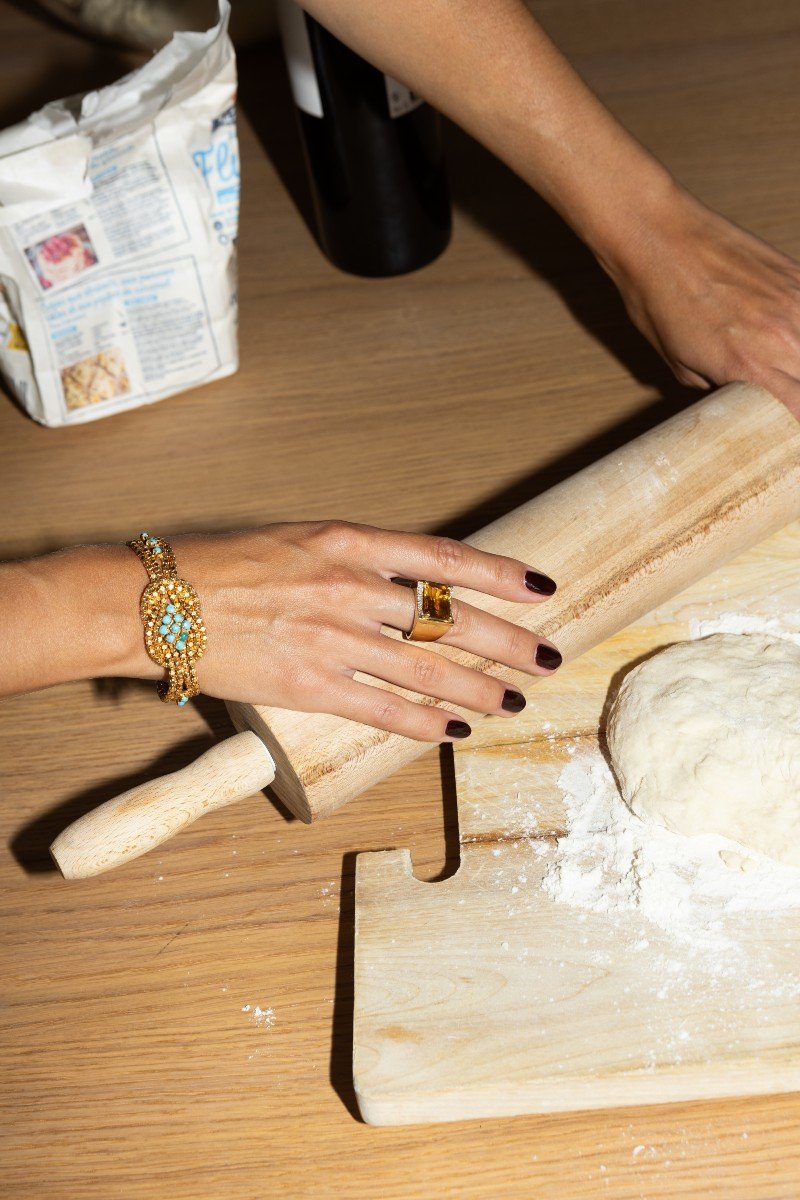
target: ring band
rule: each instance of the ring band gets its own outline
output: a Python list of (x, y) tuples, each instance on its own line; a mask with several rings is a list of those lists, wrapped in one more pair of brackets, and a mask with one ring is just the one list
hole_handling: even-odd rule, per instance
[(402, 634), (405, 640), (430, 642), (438, 640), (451, 629), (454, 623), (452, 612), (451, 591), (449, 585), (425, 581), (418, 581), (415, 590), (415, 607), (414, 620), (410, 630)]

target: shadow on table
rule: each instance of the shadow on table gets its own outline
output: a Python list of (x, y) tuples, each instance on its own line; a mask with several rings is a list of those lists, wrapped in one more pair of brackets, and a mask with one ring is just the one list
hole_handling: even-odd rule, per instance
[[(660, 357), (631, 323), (618, 292), (584, 244), (546, 202), (491, 153), (455, 125), (445, 121), (447, 165), (454, 207), (488, 232), (495, 241), (520, 259), (522, 268), (547, 281), (560, 296), (576, 321), (645, 387), (661, 397), (658, 402), (548, 469), (546, 487), (575, 471), (575, 459), (580, 466), (616, 448), (698, 397), (696, 392), (680, 384)], [(309, 231), (314, 235), (312, 206), (295, 114), (279, 41), (273, 40), (239, 51), (239, 102)], [(519, 489), (529, 498), (537, 489), (535, 478), (519, 482)], [(458, 524), (466, 533), (468, 515)]]
[[(332, 1035), (329, 1075), (331, 1085), (352, 1117), (361, 1122), (353, 1079), (355, 914), (355, 878), (358, 855), (369, 851), (363, 849), (343, 855), (340, 885), (340, 909), (337, 945)], [(453, 747), (448, 744), (440, 746), (440, 766), (441, 772), (445, 860), (442, 869), (425, 881), (434, 884), (454, 875), (460, 864), (460, 851)]]
[(237, 50), (237, 69), (238, 81), (237, 102), (250, 124), (261, 145), (280, 178), (300, 216), (316, 240), (311, 195), (307, 179), (298, 125), (280, 41), (276, 38)]
[[(15, 833), (10, 843), (11, 852), (27, 874), (41, 874), (58, 871), (48, 850), (56, 836), (72, 823), (102, 804), (134, 788), (187, 767), (214, 745), (236, 733), (223, 702), (199, 695), (193, 703), (209, 727), (209, 734), (193, 736), (171, 747), (143, 769), (107, 781), (76, 793), (53, 808), (33, 819)], [(101, 679), (95, 683), (95, 690), (112, 701), (131, 688), (153, 690), (153, 683), (135, 680)], [(267, 789), (264, 795), (286, 822), (296, 820), (271, 790)]]
[(340, 889), (340, 907), (336, 959), (332, 1035), (329, 1074), (331, 1085), (352, 1117), (361, 1122), (353, 1081), (353, 1032), (355, 917), (355, 875), (358, 852), (348, 852), (343, 856)]
[(525, 475), (490, 496), (482, 498), (477, 504), (445, 522), (426, 531), (461, 539), (474, 533), (493, 521), (572, 476), (582, 469), (615, 451), (667, 419), (698, 398), (697, 393), (681, 388), (686, 397), (679, 402), (673, 399), (661, 398), (653, 400), (637, 412), (546, 463), (535, 471)]

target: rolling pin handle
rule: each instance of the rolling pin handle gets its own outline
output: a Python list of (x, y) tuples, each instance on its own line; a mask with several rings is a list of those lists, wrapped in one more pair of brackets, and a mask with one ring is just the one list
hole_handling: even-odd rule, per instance
[(271, 783), (275, 776), (275, 763), (260, 738), (252, 732), (243, 732), (215, 745), (193, 763), (178, 771), (140, 785), (105, 803), (76, 820), (59, 835), (50, 847), (50, 853), (63, 876), (69, 879), (84, 878), (99, 874), (141, 855), (162, 843), (204, 814), (256, 793)]

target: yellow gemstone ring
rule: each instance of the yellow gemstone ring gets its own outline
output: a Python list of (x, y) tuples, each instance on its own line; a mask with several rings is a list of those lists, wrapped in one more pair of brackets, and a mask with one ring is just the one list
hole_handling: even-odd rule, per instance
[(410, 630), (403, 633), (404, 639), (414, 641), (437, 641), (455, 624), (452, 613), (451, 590), (449, 585), (424, 581), (418, 581), (415, 590), (415, 609), (414, 620)]

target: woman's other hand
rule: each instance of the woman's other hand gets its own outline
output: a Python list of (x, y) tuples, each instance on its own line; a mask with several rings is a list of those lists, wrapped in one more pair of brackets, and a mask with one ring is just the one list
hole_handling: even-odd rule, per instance
[(778, 398), (800, 419), (800, 264), (708, 208), (675, 184), (655, 210), (646, 211), (641, 222), (629, 229), (626, 243), (609, 256), (597, 255), (618, 286), (632, 321), (664, 358), (682, 383), (704, 388), (742, 380), (762, 386)]

